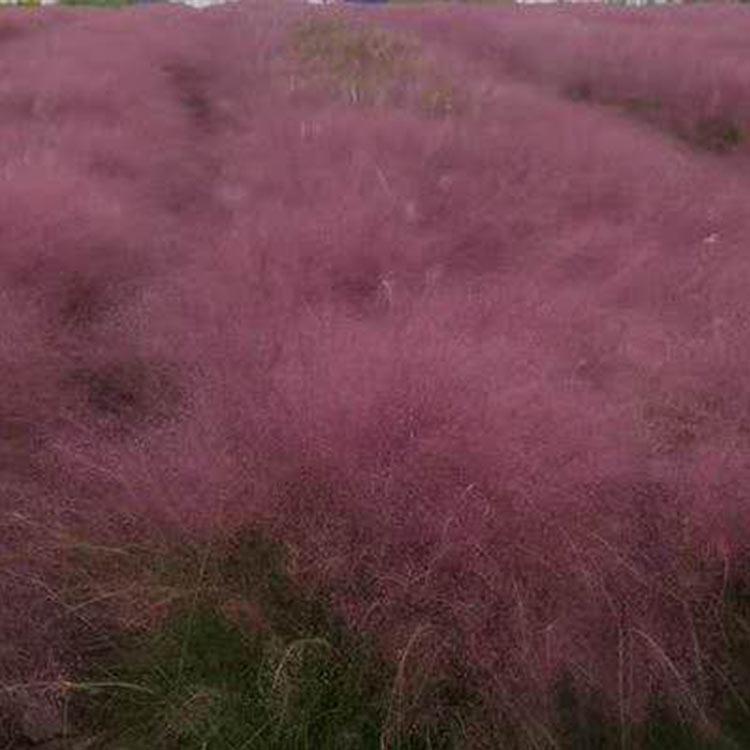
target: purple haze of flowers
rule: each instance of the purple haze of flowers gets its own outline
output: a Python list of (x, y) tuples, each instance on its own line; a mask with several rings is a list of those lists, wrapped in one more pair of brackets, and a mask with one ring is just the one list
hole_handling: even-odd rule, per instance
[[(459, 662), (497, 703), (522, 715), (545, 711), (547, 690), (563, 670), (577, 665), (618, 709), (637, 717), (657, 690), (690, 697), (696, 717), (704, 711), (691, 608), (719, 595), (726, 566), (738, 571), (748, 559), (750, 408), (748, 370), (750, 183), (726, 164), (615, 113), (565, 100), (538, 84), (568, 85), (588, 78), (596, 93), (659, 97), (669, 116), (699, 117), (715, 108), (745, 117), (739, 74), (750, 62), (738, 43), (747, 19), (729, 8), (660, 11), (645, 29), (636, 15), (584, 11), (425, 10), (393, 13), (386, 23), (420, 31), (447, 76), (454, 75), (476, 106), (454, 116), (431, 118), (410, 108), (365, 107), (294, 95), (286, 35), (292, 24), (316, 10), (252, 1), (202, 12), (164, 6), (103, 14), (53, 9), (38, 16), (10, 10), (1, 17), (0, 171), (1, 362), (0, 463), (3, 575), (0, 586), (0, 680), (17, 682), (63, 669), (70, 645), (50, 593), (37, 583), (58, 564), (37, 526), (66, 525), (113, 543), (134, 531), (111, 519), (130, 516), (149, 529), (178, 529), (197, 538), (250, 521), (297, 548), (301, 580), (326, 586), (351, 625), (379, 633), (394, 655), (421, 631), (433, 653)], [(700, 70), (685, 60), (688, 39), (707, 52)], [(684, 575), (690, 556), (706, 558), (702, 576)]]

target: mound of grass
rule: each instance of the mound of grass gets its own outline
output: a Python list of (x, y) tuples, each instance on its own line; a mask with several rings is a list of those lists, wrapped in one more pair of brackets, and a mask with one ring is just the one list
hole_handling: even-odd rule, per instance
[(717, 737), (698, 732), (673, 704), (654, 699), (645, 724), (624, 726), (606, 712), (599, 695), (568, 673), (558, 680), (548, 727), (525, 726), (523, 717), (494, 714), (470, 681), (436, 678), (413, 664), (406, 676), (401, 665), (386, 662), (370, 638), (353, 634), (332, 612), (324, 592), (303, 591), (288, 577), (284, 548), (255, 532), (245, 531), (229, 539), (207, 545), (141, 546), (118, 551), (83, 542), (71, 549), (72, 576), (63, 592), (71, 605), (93, 597), (92, 583), (123, 576), (150, 581), (141, 601), (144, 610), (152, 609), (155, 598), (171, 600), (166, 614), (97, 636), (107, 647), (87, 653), (79, 672), (67, 682), (70, 740), (86, 739), (88, 748), (128, 750), (139, 748), (195, 748), (280, 750), (345, 748), (422, 750), (484, 747), (491, 737), (492, 746), (523, 749), (534, 746), (599, 749), (629, 747), (647, 750), (738, 750), (750, 740), (748, 698), (743, 693), (750, 677), (750, 629), (747, 591), (737, 582), (728, 583), (724, 617), (727, 646), (726, 689), (718, 707), (721, 727)]
[(415, 45), (386, 32), (375, 29), (358, 29), (338, 19), (326, 20), (313, 19), (298, 26), (293, 32), (292, 43), (294, 54), (310, 73), (327, 80), (354, 102), (370, 102), (382, 100), (398, 80), (414, 75), (417, 52)]
[[(406, 748), (453, 747), (458, 724), (452, 720), (413, 722), (394, 716), (392, 694), (396, 671), (379, 657), (372, 643), (347, 631), (321, 600), (297, 591), (284, 572), (282, 549), (253, 533), (235, 537), (214, 556), (188, 546), (184, 553), (161, 559), (159, 575), (165, 587), (183, 586), (192, 578), (196, 585), (156, 627), (125, 630), (113, 637), (110, 648), (88, 663), (77, 680), (67, 685), (72, 691), (69, 711), (75, 735), (91, 738), (96, 748), (215, 748), (219, 749), (380, 748), (384, 737), (397, 738), (389, 746)], [(432, 697), (455, 704), (462, 693), (441, 683), (429, 688)], [(95, 548), (81, 549), (80, 565), (97, 553)]]
[(275, 634), (265, 637), (243, 631), (214, 609), (203, 607), (176, 615), (158, 632), (124, 642), (115, 660), (91, 673), (87, 683), (81, 684), (85, 697), (80, 714), (86, 725), (105, 736), (102, 747), (141, 748), (145, 747), (178, 748), (251, 748), (334, 747), (348, 737), (356, 738), (356, 746), (376, 746), (383, 711), (371, 694), (370, 683), (361, 679), (367, 665), (356, 662), (351, 653), (342, 653), (332, 641), (316, 637), (287, 641)]
[(303, 67), (303, 77), (312, 83), (322, 85), (335, 96), (351, 103), (363, 105), (403, 103), (405, 88), (416, 85), (420, 92), (417, 104), (420, 111), (433, 115), (449, 114), (456, 109), (458, 98), (455, 86), (427, 66), (422, 58), (419, 44), (412, 38), (376, 28), (358, 28), (340, 19), (312, 19), (298, 25), (293, 31), (291, 41), (292, 55)]
[[(487, 103), (474, 121), (431, 124), (403, 112), (358, 112), (320, 100), (293, 107), (273, 86), (293, 62), (274, 58), (289, 30), (278, 4), (247, 3), (225, 24), (155, 16), (139, 33), (122, 33), (121, 19), (109, 13), (112, 29), (61, 28), (54, 80), (30, 60), (47, 44), (21, 15), (0, 36), (13, 46), (4, 108), (3, 295), (0, 559), (0, 684), (15, 700), (31, 681), (71, 681), (74, 730), (101, 736), (102, 747), (229, 746), (235, 743), (460, 747), (624, 747), (622, 728), (659, 689), (694, 715), (713, 711), (713, 682), (726, 686), (737, 738), (747, 722), (746, 678), (726, 678), (719, 619), (725, 567), (740, 570), (747, 511), (748, 360), (737, 321), (747, 319), (746, 186), (688, 154), (678, 160), (666, 139), (497, 79), (457, 74), (461, 58), (425, 41), (425, 55)], [(287, 579), (280, 551), (258, 540), (131, 547), (120, 509), (144, 520), (143, 539), (169, 522), (200, 538), (249, 514), (273, 520), (276, 535), (294, 545), (296, 570), (331, 593), (300, 591)], [(670, 118), (669, 87), (613, 86), (593, 75), (589, 57), (566, 52), (578, 73), (554, 59), (540, 68), (570, 81), (591, 77), (593, 91), (661, 98)], [(77, 523), (110, 551), (70, 541), (57, 545), (4, 516), (24, 512), (42, 527)], [(707, 416), (692, 397), (641, 416), (645, 390), (673, 393), (689, 381), (721, 400)], [(383, 637), (384, 667), (333, 617), (329, 603)], [(497, 49), (480, 41), (503, 30), (484, 13), (465, 49), (494, 59)], [(320, 40), (310, 65), (321, 70), (349, 44), (349, 29), (340, 41)], [(547, 38), (526, 13), (540, 53), (555, 54), (562, 16), (551, 20)], [(555, 705), (547, 684), (566, 666), (576, 681)], [(689, 734), (672, 718), (651, 733), (664, 745)], [(688, 545), (709, 569), (693, 573), (681, 559)], [(488, 741), (504, 710), (518, 727)], [(366, 44), (359, 73), (383, 62)], [(419, 74), (403, 96), (409, 106), (422, 90)], [(476, 689), (493, 714), (477, 718)], [(687, 516), (700, 521), (692, 538), (682, 531)], [(205, 664), (216, 643), (222, 669)], [(741, 637), (746, 615), (727, 628)]]

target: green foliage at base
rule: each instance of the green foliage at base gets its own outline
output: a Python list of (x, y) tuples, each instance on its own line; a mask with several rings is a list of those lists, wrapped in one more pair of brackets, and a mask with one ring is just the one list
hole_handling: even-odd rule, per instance
[[(67, 683), (68, 717), (72, 750), (81, 739), (89, 750), (458, 750), (483, 746), (510, 750), (557, 746), (560, 750), (741, 750), (750, 746), (750, 590), (730, 579), (723, 604), (725, 654), (705, 667), (723, 680), (724, 687), (712, 703), (712, 732), (699, 731), (679, 700), (656, 695), (644, 725), (620, 725), (619, 717), (610, 715), (599, 696), (580, 675), (577, 682), (569, 673), (557, 683), (550, 714), (546, 717), (526, 715), (522, 703), (485, 694), (486, 681), (477, 683), (465, 664), (423, 664), (417, 657), (405, 665), (388, 662), (378, 653), (374, 640), (353, 633), (335, 615), (325, 592), (304, 589), (288, 573), (286, 548), (248, 530), (227, 539), (192, 544), (189, 539), (111, 548), (81, 541), (66, 540), (69, 559), (76, 571), (59, 591), (75, 611), (81, 602), (111, 601), (109, 584), (102, 590), (95, 587), (95, 581), (145, 581), (140, 597), (126, 610), (122, 626), (98, 627), (92, 637), (103, 647), (81, 648), (78, 668)], [(128, 609), (144, 609), (145, 615), (132, 620)], [(157, 601), (170, 600), (167, 612), (156, 606)]]
[[(316, 750), (355, 748), (378, 750), (393, 717), (390, 705), (395, 669), (383, 663), (370, 643), (347, 632), (324, 604), (295, 590), (283, 571), (283, 557), (275, 546), (253, 535), (237, 539), (212, 560), (197, 561), (191, 551), (162, 570), (165, 580), (182, 578), (200, 566), (202, 583), (191, 602), (183, 602), (159, 628), (147, 632), (122, 634), (105, 658), (98, 656), (76, 683), (70, 712), (77, 733), (100, 738), (95, 748), (138, 750), (143, 748), (213, 750)], [(452, 726), (428, 724), (399, 726), (401, 740), (395, 746), (409, 750), (454, 747)], [(240, 592), (263, 613), (255, 627), (238, 624), (219, 603), (211, 582), (223, 581), (227, 591)]]
[(163, 630), (137, 642), (124, 643), (116, 661), (91, 677), (90, 684), (120, 687), (90, 688), (81, 716), (92, 730), (103, 731), (108, 740), (101, 747), (139, 748), (320, 748), (341, 746), (347, 737), (358, 747), (377, 747), (383, 711), (364, 676), (368, 666), (321, 637), (287, 642), (277, 636), (261, 637), (242, 632), (215, 611), (201, 609), (176, 616)]

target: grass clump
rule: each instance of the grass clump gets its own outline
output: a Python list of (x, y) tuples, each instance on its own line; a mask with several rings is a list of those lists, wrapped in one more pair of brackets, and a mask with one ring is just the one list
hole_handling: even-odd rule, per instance
[(81, 718), (103, 738), (101, 747), (141, 748), (145, 747), (176, 748), (302, 748), (333, 747), (346, 735), (356, 737), (358, 746), (375, 746), (381, 710), (360, 678), (363, 665), (356, 664), (351, 653), (341, 653), (334, 642), (315, 637), (287, 642), (277, 634), (266, 636), (245, 632), (217, 610), (202, 606), (173, 616), (162, 629), (143, 638), (124, 641), (115, 660), (92, 673), (84, 687)]
[[(380, 748), (392, 719), (392, 693), (395, 670), (385, 663), (368, 640), (352, 635), (331, 612), (323, 599), (299, 592), (285, 574), (283, 550), (259, 536), (249, 533), (235, 538), (210, 554), (192, 548), (161, 562), (160, 575), (165, 588), (183, 586), (184, 594), (155, 627), (128, 629), (116, 635), (105, 656), (98, 654), (71, 684), (70, 715), (76, 735), (96, 739), (91, 748), (172, 748), (232, 750), (273, 749)], [(435, 725), (435, 721), (405, 722), (399, 716), (399, 741), (389, 746), (406, 748), (449, 747), (450, 727)], [(191, 577), (195, 584), (189, 593), (184, 582)]]
[(339, 19), (311, 19), (297, 26), (291, 37), (292, 57), (303, 66), (302, 79), (313, 86), (321, 86), (334, 96), (351, 104), (368, 106), (385, 104), (401, 106), (407, 102), (409, 90), (417, 90), (415, 107), (424, 114), (438, 116), (452, 114), (457, 110), (459, 102), (458, 89), (444, 76), (440, 75), (430, 67), (422, 57), (419, 43), (409, 37), (374, 28), (358, 28)]
[[(81, 740), (89, 750), (151, 748), (279, 749), (342, 748), (425, 750), (484, 747), (530, 748), (541, 747), (653, 750), (667, 746), (676, 750), (720, 750), (745, 747), (750, 737), (747, 686), (750, 675), (750, 615), (748, 589), (737, 579), (728, 579), (722, 617), (726, 657), (713, 665), (726, 687), (712, 710), (716, 737), (697, 732), (677, 701), (654, 702), (643, 725), (622, 725), (583, 675), (564, 674), (556, 687), (549, 724), (535, 728), (504, 699), (497, 706), (461, 664), (433, 660), (430, 629), (420, 628), (395, 664), (383, 658), (370, 639), (352, 633), (334, 613), (325, 592), (302, 589), (287, 573), (285, 548), (255, 532), (247, 531), (201, 545), (180, 540), (115, 548), (71, 537), (63, 540), (72, 572), (55, 587), (69, 614), (82, 617), (98, 647), (89, 650), (82, 639), (77, 667), (60, 687), (65, 693), (69, 748)], [(101, 617), (101, 606), (112, 604), (124, 579), (122, 616)], [(0, 737), (14, 738), (0, 725)]]
[(331, 84), (353, 102), (369, 103), (383, 101), (399, 81), (415, 75), (418, 50), (413, 43), (378, 29), (358, 29), (339, 20), (323, 20), (313, 19), (300, 25), (293, 33), (292, 45), (296, 58), (307, 67), (311, 74)]

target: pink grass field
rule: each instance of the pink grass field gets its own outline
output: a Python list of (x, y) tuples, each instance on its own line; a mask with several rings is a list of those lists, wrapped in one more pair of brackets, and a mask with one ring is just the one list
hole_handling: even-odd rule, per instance
[[(699, 731), (716, 731), (715, 706), (727, 676), (719, 614), (729, 581), (747, 581), (750, 558), (750, 184), (746, 143), (719, 155), (673, 135), (715, 115), (750, 126), (750, 13), (734, 5), (646, 11), (443, 7), (325, 8), (247, 0), (206, 11), (156, 5), (109, 12), (59, 8), (0, 12), (0, 686), (71, 679), (79, 619), (59, 604), (66, 550), (49, 539), (62, 533), (106, 546), (173, 535), (203, 540), (250, 522), (290, 546), (297, 579), (324, 591), (353, 628), (378, 635), (385, 653), (415, 671), (420, 660), (478, 684), (489, 705), (529, 725), (549, 717), (552, 686), (566, 669), (584, 688), (601, 692), (613, 721), (639, 721), (654, 694), (663, 694)], [(358, 103), (309, 85), (288, 41), (296, 23), (325, 15), (419, 39), (428, 69), (452, 83), (456, 109), (438, 114), (417, 107), (421, 78), (395, 102)], [(635, 98), (662, 102), (653, 122), (603, 104)], [(565, 92), (586, 82), (588, 101), (571, 101)]]
[[(746, 41), (750, 32), (750, 14), (744, 8), (726, 4), (699, 4), (680, 8), (654, 7), (643, 9), (615, 8), (590, 5), (515, 8), (491, 8), (466, 4), (447, 8), (433, 5), (412, 14), (396, 7), (397, 26), (415, 28), (434, 41), (458, 48), (496, 74), (506, 73), (557, 92), (610, 105), (630, 105), (664, 128), (686, 137), (706, 135), (703, 131), (723, 122), (747, 128), (750, 123), (750, 69)], [(737, 162), (747, 171), (747, 141), (742, 150), (746, 158)]]

